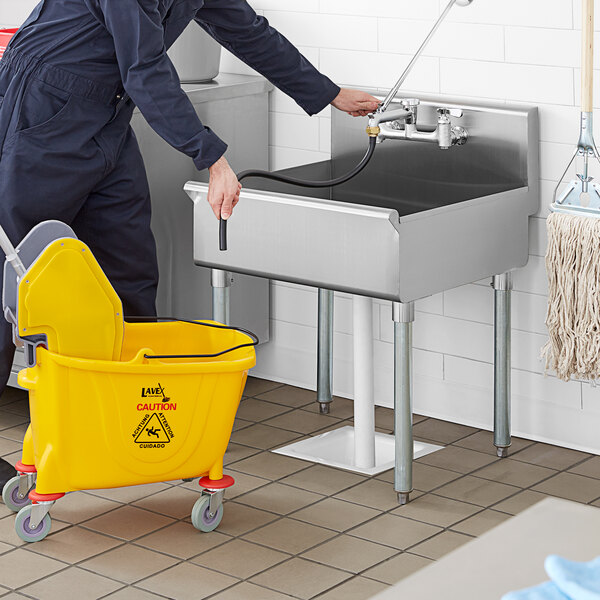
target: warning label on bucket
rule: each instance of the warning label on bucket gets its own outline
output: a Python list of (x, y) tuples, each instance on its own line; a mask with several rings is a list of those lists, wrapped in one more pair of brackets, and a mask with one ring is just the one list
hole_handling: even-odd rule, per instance
[(139, 444), (141, 448), (162, 448), (165, 444), (169, 443), (174, 436), (174, 434), (163, 413), (155, 413), (151, 415), (147, 413), (134, 431), (132, 435), (134, 439), (134, 443)]

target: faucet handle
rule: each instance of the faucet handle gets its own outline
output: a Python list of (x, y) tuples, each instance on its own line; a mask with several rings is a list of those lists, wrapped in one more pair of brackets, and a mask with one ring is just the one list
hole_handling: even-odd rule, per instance
[(420, 100), (416, 98), (407, 98), (401, 100), (401, 103), (405, 109), (409, 109), (418, 107), (420, 104)]
[(438, 116), (445, 116), (458, 118), (462, 117), (464, 113), (462, 109), (458, 108), (439, 107), (437, 110)]

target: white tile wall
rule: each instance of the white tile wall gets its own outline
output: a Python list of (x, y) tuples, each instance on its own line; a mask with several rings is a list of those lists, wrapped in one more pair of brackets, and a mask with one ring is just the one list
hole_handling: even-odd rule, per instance
[[(454, 9), (406, 84), (407, 89), (531, 103), (540, 105), (542, 202), (537, 216), (530, 223), (530, 262), (515, 274), (513, 301), (513, 429), (516, 434), (600, 453), (600, 389), (578, 382), (564, 383), (544, 374), (539, 355), (547, 333), (544, 324), (547, 288), (544, 261), (546, 239), (545, 220), (553, 190), (577, 139), (579, 90), (580, 0), (476, 0), (471, 7)], [(254, 7), (269, 18), (317, 67), (341, 84), (384, 89), (391, 86), (447, 0), (379, 0), (375, 3), (355, 0), (249, 0)], [(492, 355), (493, 294), (485, 280), (418, 302), (415, 331), (415, 409), (421, 413), (484, 427), (491, 428), (493, 384)], [(314, 389), (316, 376), (316, 291), (306, 287), (273, 282), (272, 341), (260, 349), (256, 375)], [(330, 109), (311, 119), (282, 92), (274, 92), (271, 105), (271, 168), (278, 169), (330, 158)], [(377, 404), (392, 406), (392, 327), (390, 303), (375, 301), (373, 309)], [(335, 295), (335, 394), (352, 397), (352, 299), (346, 294)], [(38, 0), (0, 0), (0, 25), (19, 25)], [(222, 71), (252, 74), (247, 66), (224, 51)], [(600, 108), (600, 70), (596, 76), (596, 106)], [(600, 66), (600, 33), (597, 45)]]

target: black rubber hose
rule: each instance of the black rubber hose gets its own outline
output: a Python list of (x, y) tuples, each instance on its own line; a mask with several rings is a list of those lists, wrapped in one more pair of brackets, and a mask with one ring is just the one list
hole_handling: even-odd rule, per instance
[[(322, 188), (340, 185), (348, 181), (360, 173), (367, 165), (373, 156), (376, 146), (377, 137), (369, 137), (369, 145), (365, 154), (361, 160), (352, 170), (345, 174), (334, 179), (321, 181), (303, 180), (262, 170), (249, 170), (243, 171), (236, 175), (239, 182), (249, 177), (254, 177), (267, 179), (298, 186), (310, 188)], [(227, 250), (227, 221), (220, 218), (219, 227), (219, 245), (221, 251)]]

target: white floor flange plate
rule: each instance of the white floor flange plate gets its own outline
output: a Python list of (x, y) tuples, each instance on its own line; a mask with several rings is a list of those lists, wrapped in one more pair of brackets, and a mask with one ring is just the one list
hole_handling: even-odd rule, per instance
[[(276, 449), (271, 452), (368, 475), (375, 475), (394, 467), (395, 459), (395, 436), (376, 432), (375, 435), (375, 446), (376, 466), (369, 468), (357, 467), (354, 463), (354, 427), (346, 426), (323, 434)], [(416, 459), (441, 449), (441, 446), (414, 441), (414, 458)]]

